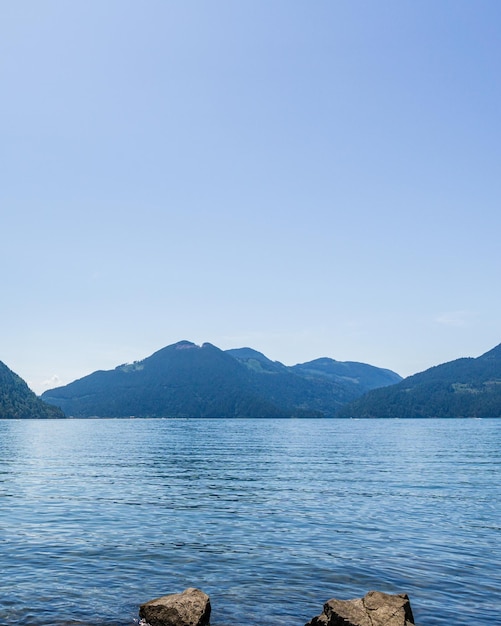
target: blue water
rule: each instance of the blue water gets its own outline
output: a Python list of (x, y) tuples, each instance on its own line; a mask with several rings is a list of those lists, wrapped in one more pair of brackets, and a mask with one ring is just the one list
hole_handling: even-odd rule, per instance
[(409, 593), (417, 625), (501, 624), (501, 420), (196, 420), (122, 420), (0, 421), (0, 624), (31, 626), (132, 626), (137, 620), (139, 603), (195, 585), (212, 596), (212, 626), (301, 626), (320, 611), (326, 599), (359, 597), (372, 589)]

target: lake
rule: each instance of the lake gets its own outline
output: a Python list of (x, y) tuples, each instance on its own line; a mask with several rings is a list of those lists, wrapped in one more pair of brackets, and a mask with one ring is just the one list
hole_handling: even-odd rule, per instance
[(303, 626), (329, 598), (357, 598), (374, 589), (391, 593), (408, 592), (418, 626), (461, 624), (491, 625), (501, 618), (501, 420), (203, 420), (129, 420), (0, 421), (0, 624), (30, 626), (131, 626), (137, 622), (139, 603), (195, 585), (211, 596), (213, 626)]

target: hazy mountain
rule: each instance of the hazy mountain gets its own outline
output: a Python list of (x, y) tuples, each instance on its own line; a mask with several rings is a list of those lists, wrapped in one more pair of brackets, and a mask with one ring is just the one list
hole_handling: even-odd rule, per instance
[(439, 365), (407, 378), (395, 385), (382, 389), (376, 389), (344, 407), (338, 414), (342, 417), (400, 418), (461, 417), (501, 417), (501, 344), (477, 358), (463, 358)]
[[(162, 349), (142, 361), (121, 365), (111, 371), (99, 371), (65, 386), (45, 392), (42, 397), (46, 401), (60, 407), (69, 415), (80, 417), (98, 416), (105, 417), (287, 417), (293, 416), (304, 417), (332, 416), (346, 403), (361, 395), (374, 382), (351, 380), (324, 374), (315, 375), (313, 371), (304, 372), (270, 360), (264, 355), (250, 348), (223, 351), (208, 343), (198, 346), (186, 340)], [(394, 381), (395, 373), (387, 373), (381, 376), (389, 384)], [(371, 378), (376, 375), (373, 369), (369, 365)]]
[(2, 362), (0, 362), (0, 419), (8, 419), (49, 418), (63, 418), (64, 415), (60, 409), (46, 403), (39, 399), (36, 395), (20, 377), (11, 370)]
[(248, 347), (241, 348), (226, 350), (225, 352), (245, 364), (250, 368), (260, 372), (280, 372), (287, 371), (288, 367), (277, 361), (272, 361), (260, 352)]
[(371, 365), (355, 362), (342, 362), (327, 358), (321, 358), (305, 363), (296, 365), (291, 368), (295, 372), (308, 378), (313, 378), (324, 377), (337, 382), (341, 383), (354, 385), (357, 388), (359, 395), (374, 388), (383, 387), (401, 382), (402, 377), (390, 370), (376, 367)]

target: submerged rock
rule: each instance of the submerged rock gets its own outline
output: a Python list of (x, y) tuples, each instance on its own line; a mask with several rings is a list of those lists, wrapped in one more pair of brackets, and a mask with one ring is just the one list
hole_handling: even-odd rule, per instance
[(348, 600), (331, 599), (325, 603), (323, 613), (309, 621), (305, 626), (413, 626), (414, 620), (408, 596), (404, 594), (388, 594), (376, 591), (369, 591), (364, 598)]
[(140, 606), (139, 613), (140, 618), (152, 626), (208, 626), (210, 617), (211, 608), (209, 596), (200, 590), (195, 588), (189, 588), (181, 593), (167, 595), (150, 601), (145, 603)]

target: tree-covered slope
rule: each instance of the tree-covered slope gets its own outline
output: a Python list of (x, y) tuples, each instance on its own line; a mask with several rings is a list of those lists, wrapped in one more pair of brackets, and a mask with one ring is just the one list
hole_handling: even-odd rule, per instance
[(45, 392), (42, 397), (46, 401), (60, 407), (69, 415), (76, 417), (124, 417), (128, 416), (145, 417), (215, 417), (264, 415), (282, 415), (276, 406), (253, 393), (247, 379), (247, 372), (231, 357), (210, 344), (205, 344), (201, 347), (186, 341), (182, 341), (159, 351), (142, 361), (123, 365), (109, 371), (99, 371), (62, 387)]
[(291, 367), (286, 366), (279, 362), (268, 359), (265, 355), (250, 348), (243, 348), (226, 351), (246, 368), (250, 377), (250, 383), (255, 392), (261, 394), (277, 405), (283, 407), (286, 413), (298, 416), (333, 416), (347, 402), (359, 396), (360, 392), (349, 383), (318, 376), (309, 377)]
[(289, 397), (293, 397), (295, 406), (332, 416), (338, 412), (341, 407), (374, 387), (393, 384), (403, 379), (399, 375), (393, 372), (362, 363), (340, 362), (327, 358), (322, 358), (309, 362), (288, 367), (277, 361), (272, 361), (261, 353), (249, 348), (240, 348), (226, 351), (255, 373), (261, 375), (256, 378), (256, 383), (269, 394), (279, 401)]
[(64, 418), (64, 415), (60, 409), (54, 406), (47, 404), (38, 398), (34, 392), (30, 390), (27, 384), (16, 374), (12, 371), (2, 362), (0, 362), (0, 419)]
[(121, 366), (109, 371), (99, 371), (65, 386), (45, 392), (43, 399), (62, 408), (69, 415), (77, 417), (122, 417), (126, 416), (147, 417), (314, 417), (335, 415), (339, 408), (362, 393), (359, 385), (322, 375), (312, 376), (272, 361), (249, 347), (225, 352), (210, 344), (198, 346), (185, 340), (159, 351), (142, 361)]
[(478, 358), (463, 358), (434, 367), (410, 377), (393, 386), (373, 390), (343, 408), (339, 413), (340, 417), (400, 418), (463, 417), (501, 417), (501, 344)]
[(305, 363), (296, 365), (291, 368), (294, 372), (308, 378), (316, 378), (323, 377), (343, 384), (352, 385), (357, 395), (360, 395), (372, 389), (392, 385), (401, 381), (402, 377), (390, 370), (373, 366), (368, 364), (348, 361), (346, 362), (337, 361), (329, 358), (321, 358)]

